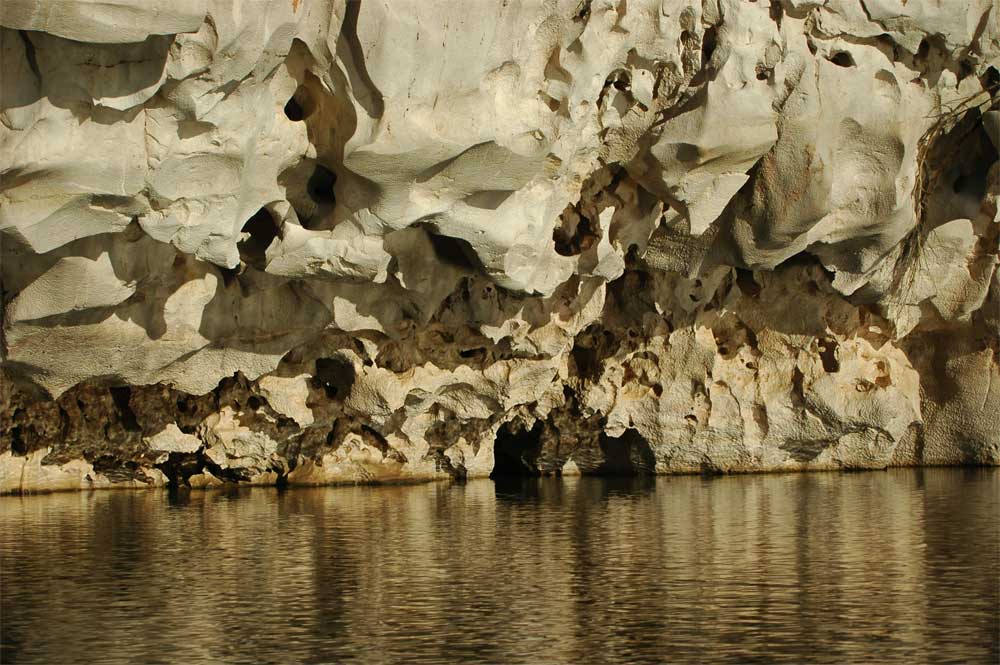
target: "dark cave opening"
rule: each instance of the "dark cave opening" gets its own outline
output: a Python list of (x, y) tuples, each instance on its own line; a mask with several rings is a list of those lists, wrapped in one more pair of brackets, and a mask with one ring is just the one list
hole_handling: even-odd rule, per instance
[(14, 456), (25, 456), (28, 452), (26, 443), (21, 434), (21, 426), (18, 425), (13, 427), (10, 431), (11, 441), (11, 451)]
[(119, 415), (123, 428), (127, 431), (137, 432), (142, 430), (136, 416), (130, 405), (131, 389), (129, 386), (119, 386), (110, 388), (111, 395)]
[(336, 200), (334, 191), (334, 187), (337, 181), (336, 174), (328, 168), (320, 164), (316, 164), (312, 174), (309, 178), (307, 184), (307, 191), (309, 196), (317, 203), (335, 204)]
[(250, 236), (237, 244), (241, 260), (246, 264), (262, 272), (266, 267), (266, 251), (271, 244), (280, 234), (280, 230), (269, 211), (265, 207), (256, 212), (243, 226), (242, 231)]
[(228, 287), (235, 281), (240, 273), (240, 268), (233, 268), (223, 267), (219, 266), (218, 269), (223, 279), (224, 286)]
[(312, 115), (315, 105), (308, 89), (305, 85), (300, 85), (296, 90), (291, 98), (287, 102), (284, 108), (284, 112), (287, 118), (294, 122), (299, 122), (303, 121)]
[(284, 113), (288, 119), (294, 122), (302, 121), (304, 119), (305, 115), (304, 111), (302, 107), (293, 96), (289, 99), (284, 108)]
[(530, 430), (520, 424), (506, 423), (498, 430), (494, 445), (494, 467), (490, 475), (491, 479), (526, 477), (536, 477), (541, 475), (536, 463), (542, 448), (541, 436), (544, 424), (538, 420)]
[(736, 283), (742, 293), (751, 298), (756, 298), (760, 295), (762, 288), (756, 281), (752, 271), (740, 268), (735, 268), (736, 279)]
[(831, 338), (823, 338), (818, 343), (819, 350), (822, 365), (826, 373), (835, 373), (840, 371), (840, 364), (837, 356), (838, 342)]
[(704, 32), (701, 47), (701, 61), (702, 67), (706, 67), (711, 60), (715, 52), (718, 41), (718, 29), (714, 26), (709, 26)]
[(356, 372), (352, 363), (347, 359), (337, 356), (329, 358), (317, 358), (315, 362), (315, 371), (312, 381), (315, 387), (324, 389), (328, 398), (332, 399), (339, 398), (344, 398), (350, 393), (356, 378)]
[(853, 67), (856, 65), (852, 55), (845, 51), (839, 51), (828, 58), (829, 61), (838, 66), (846, 68)]
[(598, 468), (594, 471), (594, 475), (609, 476), (632, 476), (651, 475), (655, 474), (656, 459), (650, 444), (637, 430), (629, 428), (619, 437), (611, 437), (601, 433), (599, 440), (599, 444), (604, 456), (604, 460)]

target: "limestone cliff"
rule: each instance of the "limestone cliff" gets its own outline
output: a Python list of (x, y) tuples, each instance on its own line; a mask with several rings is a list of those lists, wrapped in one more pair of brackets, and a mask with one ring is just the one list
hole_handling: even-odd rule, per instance
[(626, 473), (862, 468), (925, 464), (1000, 464), (1000, 214), (1000, 5), (997, 0), (493, 0), (5, 0), (0, 10), (0, 230), (3, 308), (0, 402), (0, 491), (230, 482), (303, 484), (486, 476), (492, 471)]

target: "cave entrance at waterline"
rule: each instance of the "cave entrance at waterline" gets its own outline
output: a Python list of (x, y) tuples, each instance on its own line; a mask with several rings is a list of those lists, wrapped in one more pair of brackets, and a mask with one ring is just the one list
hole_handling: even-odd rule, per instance
[(634, 428), (627, 428), (621, 436), (613, 437), (601, 432), (588, 443), (575, 442), (571, 450), (564, 449), (561, 457), (557, 449), (543, 454), (542, 434), (544, 429), (543, 423), (538, 421), (530, 430), (520, 423), (507, 423), (501, 426), (497, 432), (494, 444), (494, 465), (490, 477), (495, 480), (538, 477), (544, 475), (560, 475), (560, 469), (567, 460), (572, 459), (582, 475), (605, 477), (639, 477), (656, 475), (656, 459), (654, 451), (649, 442)]
[(489, 478), (493, 479), (536, 477), (541, 475), (537, 463), (542, 447), (541, 437), (543, 425), (539, 420), (530, 430), (519, 424), (505, 423), (500, 427), (496, 435), (494, 446), (494, 466)]

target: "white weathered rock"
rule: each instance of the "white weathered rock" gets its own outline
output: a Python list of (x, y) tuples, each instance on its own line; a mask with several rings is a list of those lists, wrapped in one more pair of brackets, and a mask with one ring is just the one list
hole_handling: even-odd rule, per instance
[(939, 3), (892, 0), (573, 0), (490, 3), (312, 0), (171, 1), (7, 0), (0, 9), (0, 265), (4, 314), (0, 395), (0, 492), (164, 481), (207, 487), (222, 483), (395, 481), (490, 474), (496, 445), (543, 472), (735, 471), (1000, 462), (1000, 279), (998, 273), (1000, 170), (1000, 33), (997, 0)]
[(142, 41), (151, 35), (167, 35), (196, 31), (205, 20), (206, 6), (205, 0), (145, 0), (141, 3), (125, 0), (8, 0), (3, 7), (2, 25), (10, 28), (43, 32), (82, 42), (118, 44)]
[(166, 453), (195, 453), (203, 446), (202, 441), (196, 436), (182, 432), (175, 423), (169, 423), (164, 430), (152, 437), (146, 438), (146, 443), (151, 451)]

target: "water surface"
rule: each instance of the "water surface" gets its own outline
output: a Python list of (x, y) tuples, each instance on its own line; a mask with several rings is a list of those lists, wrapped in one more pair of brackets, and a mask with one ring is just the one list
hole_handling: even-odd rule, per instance
[(619, 663), (699, 661), (778, 662), (999, 662), (1000, 658), (1000, 469), (926, 470), (873, 473), (660, 478), (655, 480), (548, 479), (496, 485), (491, 481), (397, 487), (187, 492), (102, 492), (0, 498), (0, 644), (3, 663), (392, 663), (396, 662)]

